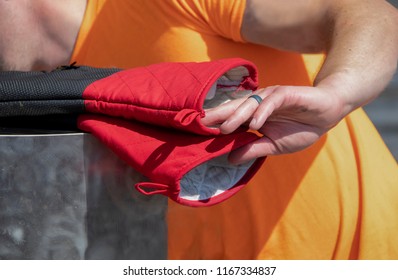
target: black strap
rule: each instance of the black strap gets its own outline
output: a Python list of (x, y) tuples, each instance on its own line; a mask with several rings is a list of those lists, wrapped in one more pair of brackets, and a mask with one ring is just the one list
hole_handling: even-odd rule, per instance
[(16, 71), (0, 72), (0, 117), (33, 116), (56, 115), (61, 114), (65, 115), (70, 114), (75, 114), (84, 112), (84, 105), (82, 97), (83, 92), (87, 86), (95, 81), (106, 77), (121, 70), (114, 68), (96, 68), (84, 66), (75, 66), (73, 65), (60, 67), (50, 72), (40, 72), (36, 71), (26, 72)]
[(49, 129), (76, 130), (76, 120), (77, 116), (85, 111), (82, 95), (87, 86), (100, 79), (104, 78), (121, 70), (117, 68), (98, 68), (83, 66), (78, 66), (73, 64), (66, 66), (62, 66), (52, 71), (48, 72), (30, 71), (31, 72), (15, 71), (0, 72), (0, 126), (3, 130), (7, 128), (28, 129)]

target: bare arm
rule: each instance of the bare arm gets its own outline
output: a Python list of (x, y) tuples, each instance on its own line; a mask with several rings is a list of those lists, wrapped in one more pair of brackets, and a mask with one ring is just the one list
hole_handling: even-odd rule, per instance
[(247, 145), (231, 154), (230, 158), (232, 162), (239, 163), (259, 156), (274, 155), (299, 151), (311, 145), (352, 111), (376, 98), (388, 83), (396, 70), (398, 55), (398, 17), (396, 9), (383, 0), (286, 0), (282, 1), (266, 0), (248, 0), (242, 27), (242, 35), (247, 41), (282, 49), (300, 52), (326, 52), (326, 59), (315, 81), (314, 86), (273, 86), (255, 92), (264, 99), (259, 105), (253, 98), (234, 101), (208, 111), (203, 120), (204, 124), (220, 124), (220, 128), (223, 133), (230, 133), (249, 120), (251, 129), (257, 130), (265, 136), (259, 140)]
[(287, 0), (283, 1), (263, 0), (248, 0), (242, 28), (242, 35), (247, 41), (284, 49), (302, 52), (316, 52), (323, 51), (327, 53), (327, 58), (315, 82), (316, 86), (328, 88), (333, 86), (333, 91), (339, 94), (345, 107), (342, 113), (347, 114), (354, 109), (367, 103), (376, 97), (380, 93), (390, 80), (396, 69), (398, 53), (398, 11), (386, 1), (378, 0)]

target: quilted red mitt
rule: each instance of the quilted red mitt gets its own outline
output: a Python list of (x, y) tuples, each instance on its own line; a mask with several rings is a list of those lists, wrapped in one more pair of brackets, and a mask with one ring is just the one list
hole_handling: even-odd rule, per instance
[[(222, 103), (243, 95), (247, 95), (257, 88), (257, 69), (252, 63), (242, 59), (225, 59), (213, 62), (191, 63), (163, 63), (122, 71), (90, 84), (83, 93), (86, 111), (118, 118), (88, 115), (81, 116), (78, 121), (79, 128), (93, 134), (102, 141), (129, 164), (148, 178), (148, 182), (140, 182), (136, 184), (137, 190), (145, 194), (165, 194), (178, 203), (191, 206), (210, 206), (229, 198), (243, 187), (259, 168), (264, 158), (238, 166), (229, 164), (227, 157), (231, 151), (257, 139), (257, 135), (241, 130), (229, 135), (221, 135), (219, 129), (206, 127), (200, 123), (205, 114), (204, 108), (216, 106)], [(132, 118), (138, 122), (125, 121)]]
[(196, 135), (153, 126), (138, 122), (133, 122), (121, 119), (97, 115), (81, 115), (78, 120), (78, 124), (81, 129), (93, 134), (115, 152), (118, 156), (135, 169), (148, 178), (148, 182), (138, 182), (135, 186), (137, 190), (144, 194), (165, 194), (178, 203), (190, 206), (210, 206), (225, 200), (241, 189), (256, 172), (264, 160), (263, 158), (238, 166), (229, 164), (227, 158), (229, 152), (259, 138), (253, 133), (242, 131), (227, 135), (213, 136)]
[(200, 134), (220, 134), (218, 129), (204, 127), (199, 120), (204, 117), (204, 107), (206, 99), (210, 100), (226, 93), (239, 93), (257, 88), (257, 71), (255, 65), (248, 61), (238, 58), (232, 58), (209, 62), (197, 63), (193, 62), (183, 63), (162, 63), (121, 71), (92, 83), (84, 90), (83, 97), (86, 111), (136, 120), (166, 127), (171, 127)]

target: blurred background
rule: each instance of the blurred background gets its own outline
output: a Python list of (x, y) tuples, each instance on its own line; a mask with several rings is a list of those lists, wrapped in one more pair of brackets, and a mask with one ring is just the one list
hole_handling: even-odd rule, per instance
[[(398, 162), (398, 71), (389, 85), (381, 95), (380, 97), (370, 104), (364, 107), (365, 111), (366, 111), (380, 133), (388, 147), (389, 147), (395, 158)], [(389, 0), (389, 2), (398, 8), (398, 0)]]

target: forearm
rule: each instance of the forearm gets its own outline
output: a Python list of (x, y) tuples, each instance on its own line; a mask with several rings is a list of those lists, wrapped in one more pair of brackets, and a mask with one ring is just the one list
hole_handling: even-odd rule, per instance
[(281, 3), (271, 0), (248, 0), (242, 26), (242, 35), (247, 41), (282, 49), (304, 53), (323, 52), (327, 54), (325, 62), (315, 81), (315, 86), (323, 88), (325, 92), (335, 95), (335, 106), (339, 107), (339, 114), (330, 122), (335, 123), (350, 112), (377, 97), (390, 80), (396, 69), (398, 53), (398, 25), (397, 10), (386, 1), (374, 0), (286, 0)]
[(396, 68), (398, 53), (398, 26), (397, 11), (382, 0), (286, 0), (282, 1), (266, 0), (248, 0), (242, 26), (242, 37), (250, 42), (287, 50), (301, 52), (326, 52), (326, 59), (315, 81), (314, 86), (294, 86), (290, 85), (272, 86), (259, 90), (254, 93), (263, 99), (260, 103), (250, 97), (237, 101), (241, 103), (228, 102), (213, 111), (206, 111), (205, 122), (213, 124), (221, 123), (220, 130), (224, 133), (230, 133), (248, 122), (250, 129), (260, 132), (264, 137), (234, 152), (229, 158), (231, 162), (239, 163), (263, 156), (290, 153), (302, 150), (316, 142), (350, 112), (372, 100), (380, 93), (390, 80)]
[(315, 81), (315, 86), (326, 89), (340, 98), (342, 106), (342, 117), (355, 109), (368, 103), (379, 95), (389, 82), (396, 69), (398, 54), (398, 14), (395, 8), (383, 1), (362, 0), (362, 1), (352, 1), (347, 5), (347, 1), (335, 1), (340, 3), (333, 6), (328, 15), (331, 26), (326, 59)]

